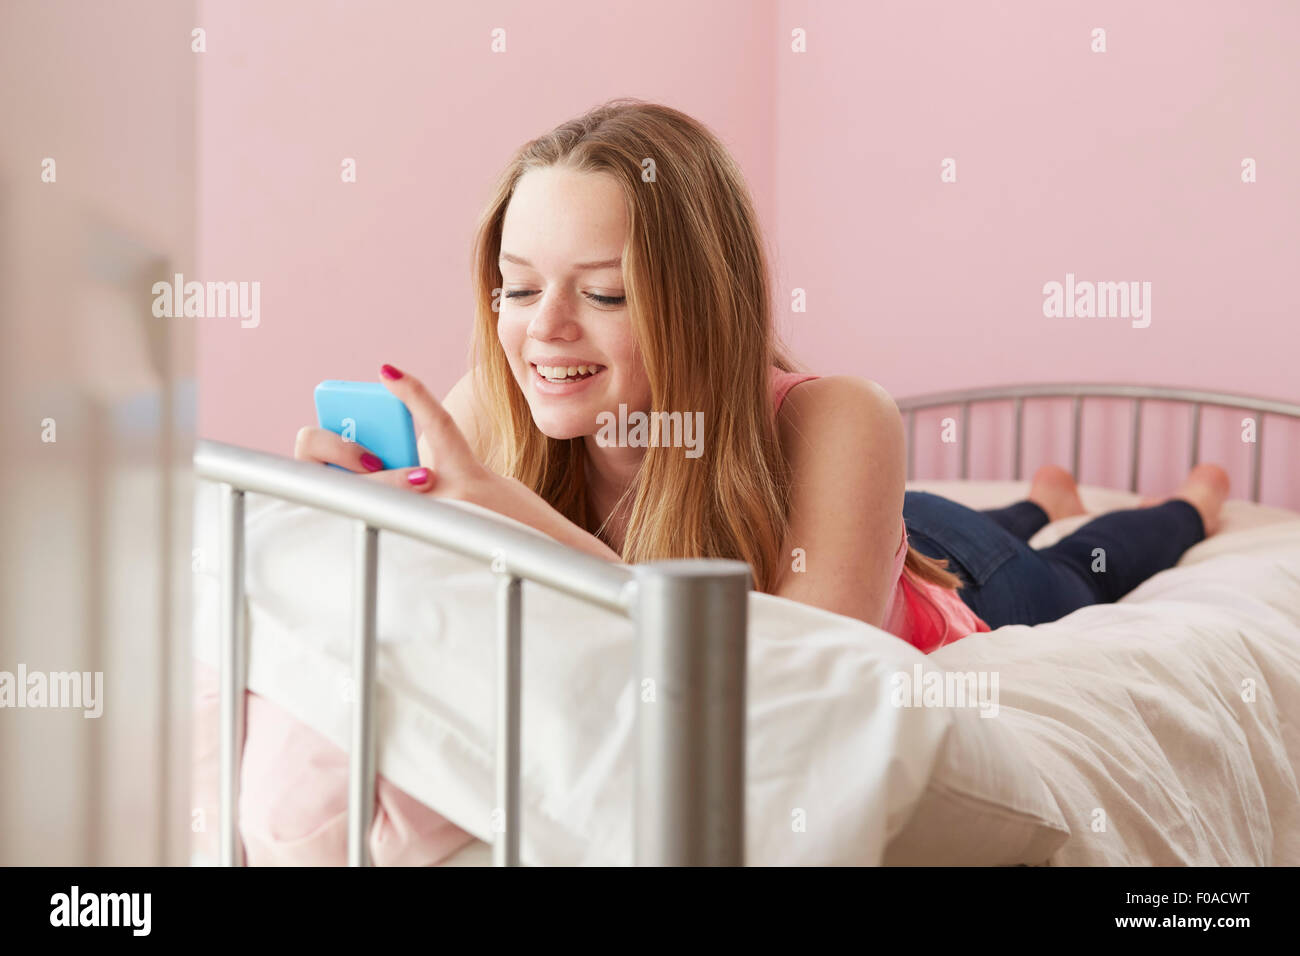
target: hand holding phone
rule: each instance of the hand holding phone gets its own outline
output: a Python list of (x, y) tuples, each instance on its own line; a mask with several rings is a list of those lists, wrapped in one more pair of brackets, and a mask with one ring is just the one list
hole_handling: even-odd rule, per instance
[(417, 439), (411, 414), (405, 404), (380, 383), (329, 380), (319, 383), (314, 392), (319, 427), (367, 449), (380, 459), (384, 470), (413, 468), (419, 465)]
[[(379, 370), (384, 384), (330, 380), (318, 385), (315, 396), (320, 427), (304, 427), (298, 432), (293, 456), (297, 459), (332, 465), (394, 486), (456, 499), (515, 516), (503, 498), (535, 496), (517, 483), (501, 478), (480, 462), (454, 420), (418, 379), (386, 364)], [(420, 467), (420, 448), (428, 441), (426, 452), (433, 461)], [(421, 439), (417, 442), (417, 424)]]

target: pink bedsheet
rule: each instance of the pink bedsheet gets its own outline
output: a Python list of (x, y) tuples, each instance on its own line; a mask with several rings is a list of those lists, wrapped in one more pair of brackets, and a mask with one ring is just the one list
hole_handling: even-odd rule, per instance
[[(264, 698), (249, 691), (239, 816), (247, 864), (251, 866), (282, 865), (346, 865), (348, 753)], [(378, 866), (419, 866), (440, 863), (472, 841), (473, 837), (379, 776), (377, 780), (375, 814), (369, 838), (372, 861)], [(197, 662), (194, 700), (193, 821), (195, 848), (213, 860), (217, 860), (219, 763), (219, 685), (216, 671)]]

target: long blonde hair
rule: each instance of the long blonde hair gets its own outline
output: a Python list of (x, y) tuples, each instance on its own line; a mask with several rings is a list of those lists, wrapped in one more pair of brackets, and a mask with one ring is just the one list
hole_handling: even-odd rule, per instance
[[(538, 430), (497, 339), (495, 303), (503, 283), (498, 263), (505, 212), (518, 180), (528, 171), (554, 166), (613, 176), (623, 191), (630, 226), (622, 264), (630, 323), (651, 385), (651, 409), (702, 412), (709, 433), (706, 454), (688, 459), (679, 448), (648, 446), (635, 479), (621, 556), (626, 563), (681, 557), (727, 557), (749, 562), (757, 589), (771, 592), (782, 568), (791, 476), (780, 447), (769, 387), (769, 366), (792, 372), (799, 368), (773, 331), (767, 259), (751, 197), (740, 169), (710, 130), (678, 110), (633, 99), (612, 100), (522, 146), (505, 169), (479, 222), (473, 255), (476, 314), (471, 358), (476, 399), (489, 418), (488, 466), (527, 485), (575, 524), (589, 531), (584, 439), (552, 439)], [(959, 581), (938, 563), (909, 549), (906, 567), (917, 575), (951, 587)]]

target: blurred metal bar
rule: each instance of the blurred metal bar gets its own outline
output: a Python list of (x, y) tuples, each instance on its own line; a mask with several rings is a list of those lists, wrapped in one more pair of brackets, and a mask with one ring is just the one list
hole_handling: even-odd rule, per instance
[(1077, 395), (1073, 397), (1072, 404), (1071, 473), (1077, 483), (1080, 475), (1080, 468), (1082, 433), (1082, 397)]
[(1142, 410), (1143, 401), (1140, 397), (1132, 400), (1132, 414), (1130, 438), (1130, 469), (1129, 490), (1137, 493), (1140, 473)]
[(635, 818), (635, 862), (639, 865), (744, 865), (746, 670), (747, 601), (751, 583), (750, 567), (742, 562), (718, 560), (702, 574), (698, 562), (666, 561), (635, 565), (639, 586), (635, 615), (639, 644)]
[(963, 480), (969, 478), (969, 440), (970, 402), (962, 403), (961, 421), (960, 454), (961, 458), (960, 469), (960, 476)]
[(364, 867), (371, 865), (368, 837), (374, 815), (376, 772), (375, 737), (375, 671), (377, 620), (378, 529), (358, 523), (354, 572), (356, 613), (352, 673), (353, 689), (349, 775), (348, 820), (348, 866)]
[(1190, 457), (1189, 469), (1194, 467), (1199, 463), (1200, 455), (1201, 404), (1194, 402), (1191, 406), (1191, 420), (1190, 424), (1191, 436), (1189, 459)]
[(220, 861), (222, 866), (242, 866), (244, 861), (242, 843), (239, 837), (237, 814), (245, 720), (245, 690), (247, 682), (247, 653), (244, 620), (244, 492), (227, 484), (221, 488), (221, 539), (223, 543), (221, 570), (220, 722)]
[(1256, 418), (1255, 442), (1252, 452), (1252, 485), (1251, 500), (1259, 503), (1262, 479), (1262, 455), (1263, 441), (1262, 434), (1264, 423), (1264, 414), (1258, 414)]
[(1019, 397), (1014, 397), (1014, 434), (1013, 457), (1013, 478), (1021, 481), (1023, 469), (1023, 399)]
[(506, 573), (499, 581), (496, 704), (496, 811), (500, 816), (492, 845), (494, 866), (519, 866), (522, 819), (520, 813), (521, 708), (522, 702), (521, 664), (522, 580)]

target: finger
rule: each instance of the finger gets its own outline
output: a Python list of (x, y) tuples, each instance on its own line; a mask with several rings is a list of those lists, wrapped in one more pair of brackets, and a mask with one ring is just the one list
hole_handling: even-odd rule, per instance
[(439, 469), (446, 471), (448, 466), (475, 461), (468, 443), (449, 413), (418, 379), (389, 365), (381, 367), (381, 382), (410, 409), (418, 432), (427, 437), (434, 454), (438, 456)]
[(383, 470), (383, 462), (367, 448), (355, 442), (347, 441), (333, 431), (305, 425), (296, 435), (294, 458), (326, 464), (337, 464), (349, 470), (364, 473)]
[(365, 478), (395, 487), (410, 490), (420, 493), (431, 491), (436, 484), (434, 470), (423, 467), (412, 467), (410, 468), (393, 469), (365, 475)]

